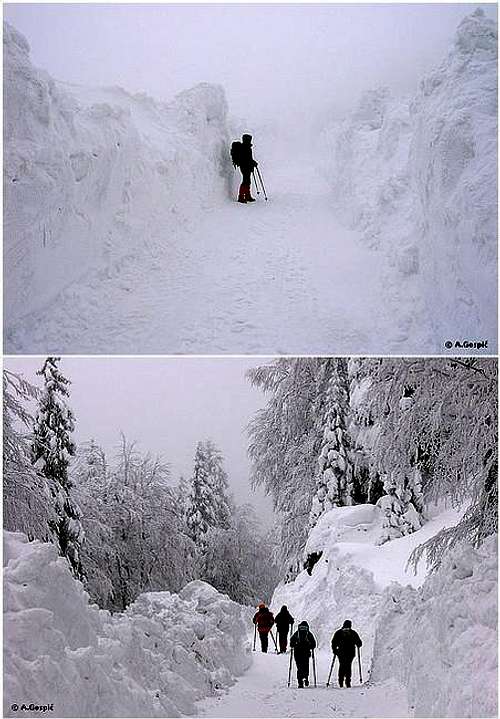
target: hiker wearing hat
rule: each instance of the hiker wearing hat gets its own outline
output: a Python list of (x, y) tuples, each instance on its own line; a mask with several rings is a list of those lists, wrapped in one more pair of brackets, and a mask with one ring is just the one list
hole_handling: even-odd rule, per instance
[(346, 687), (351, 687), (351, 674), (352, 662), (356, 653), (356, 648), (362, 647), (362, 642), (357, 632), (352, 629), (352, 622), (349, 620), (345, 620), (341, 629), (338, 629), (333, 636), (331, 644), (333, 653), (339, 658), (339, 671), (338, 676), (339, 686), (343, 688), (344, 682)]
[(297, 668), (297, 675), (298, 687), (309, 686), (309, 660), (312, 652), (316, 647), (316, 640), (309, 630), (309, 626), (306, 621), (302, 621), (298, 626), (297, 630), (292, 636), (290, 640), (290, 645), (293, 650), (293, 652)]
[(253, 618), (253, 623), (256, 624), (261, 644), (262, 652), (267, 653), (268, 645), (268, 635), (274, 623), (274, 617), (271, 611), (267, 608), (265, 604), (261, 602), (258, 606), (258, 610)]
[(242, 142), (236, 141), (232, 144), (231, 151), (231, 156), (234, 166), (239, 168), (242, 174), (242, 181), (239, 190), (238, 202), (244, 203), (256, 201), (251, 195), (251, 175), (254, 169), (259, 164), (253, 159), (252, 150), (252, 136), (248, 134), (242, 134)]
[(290, 614), (285, 604), (283, 605), (279, 613), (276, 615), (275, 620), (279, 641), (279, 653), (286, 653), (287, 647), (288, 634), (291, 626), (293, 627), (294, 619)]

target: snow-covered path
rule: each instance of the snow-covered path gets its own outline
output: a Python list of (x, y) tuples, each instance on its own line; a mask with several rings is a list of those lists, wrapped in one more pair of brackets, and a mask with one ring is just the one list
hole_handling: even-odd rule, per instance
[[(326, 684), (331, 656), (324, 652), (319, 652), (317, 656), (317, 670), (318, 688), (311, 687), (298, 690), (294, 672), (291, 688), (287, 687), (289, 655), (264, 654), (255, 652), (253, 665), (226, 694), (199, 702), (199, 715), (207, 717), (397, 717), (403, 718), (412, 716), (407, 704), (404, 688), (391, 684), (373, 685), (367, 683), (362, 686), (356, 685), (358, 677), (357, 667), (353, 665), (353, 686), (349, 689), (340, 689), (334, 677), (333, 685), (326, 689)], [(312, 671), (310, 678), (312, 685)]]
[(373, 352), (397, 348), (399, 341), (408, 341), (406, 336), (394, 337), (405, 323), (395, 307), (385, 304), (382, 257), (360, 244), (357, 234), (341, 227), (330, 208), (328, 185), (304, 164), (294, 168), (284, 167), (282, 176), (275, 173), (269, 186), (270, 201), (243, 205), (229, 201), (205, 211), (201, 223), (190, 222), (176, 236), (151, 240), (140, 254), (125, 260), (112, 273), (103, 270), (67, 287), (50, 306), (23, 321), (15, 330), (6, 334), (7, 352), (128, 353), (314, 353)]

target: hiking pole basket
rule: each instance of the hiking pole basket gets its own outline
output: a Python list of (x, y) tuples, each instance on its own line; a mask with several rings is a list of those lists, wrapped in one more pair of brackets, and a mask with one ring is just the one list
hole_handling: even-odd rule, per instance
[(315, 652), (313, 648), (312, 650), (312, 659), (313, 671), (314, 683), (315, 689), (317, 686), (316, 669), (315, 656)]
[(327, 681), (326, 686), (327, 687), (329, 687), (331, 677), (333, 670), (334, 665), (336, 656), (336, 655), (334, 652), (331, 664)]
[(360, 649), (361, 648), (357, 647), (358, 658), (359, 676), (360, 680), (360, 684), (362, 684), (363, 683), (362, 678), (361, 661), (360, 654)]
[(258, 167), (256, 167), (257, 173), (263, 192), (266, 202), (268, 199), (265, 188), (260, 171)]
[(289, 672), (288, 673), (288, 682), (287, 686), (290, 687), (291, 675), (292, 665), (293, 651), (293, 647), (291, 647), (290, 652)]

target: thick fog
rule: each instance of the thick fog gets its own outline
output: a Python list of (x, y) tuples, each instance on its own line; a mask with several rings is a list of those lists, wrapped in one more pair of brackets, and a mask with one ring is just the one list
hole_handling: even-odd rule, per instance
[[(128, 440), (137, 440), (139, 451), (159, 454), (170, 464), (172, 480), (176, 482), (182, 473), (187, 480), (191, 477), (196, 443), (200, 440), (211, 438), (223, 453), (231, 489), (238, 504), (252, 502), (265, 525), (273, 521), (271, 501), (260, 491), (254, 492), (250, 489), (246, 426), (251, 417), (266, 402), (261, 392), (253, 388), (245, 377), (245, 371), (266, 361), (260, 360), (221, 358), (77, 358), (65, 357), (60, 364), (61, 372), (72, 381), (70, 404), (76, 418), (75, 440), (79, 443), (93, 438), (113, 456), (120, 440), (120, 431), (124, 432)], [(40, 385), (36, 372), (43, 365), (43, 357), (12, 358), (5, 360), (6, 369), (20, 373), (33, 384)]]
[[(247, 120), (251, 126), (276, 119), (279, 127), (285, 112), (288, 121), (299, 121), (328, 113), (339, 114), (352, 104), (363, 90), (385, 83), (397, 91), (413, 91), (420, 76), (442, 58), (460, 20), (477, 6), (468, 4), (431, 4), (395, 4), (221, 5), (5, 4), (5, 16), (31, 43), (33, 61), (59, 80), (88, 85), (119, 85), (133, 92), (143, 91), (160, 99), (169, 99), (178, 92), (201, 81), (220, 83), (225, 87), (232, 114)], [(496, 4), (481, 5), (489, 16), (496, 15)]]

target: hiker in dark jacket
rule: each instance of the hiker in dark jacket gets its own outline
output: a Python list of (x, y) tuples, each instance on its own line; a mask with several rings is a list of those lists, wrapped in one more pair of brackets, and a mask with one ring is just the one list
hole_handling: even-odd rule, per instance
[(238, 202), (254, 202), (255, 200), (251, 195), (251, 174), (258, 163), (253, 159), (252, 150), (252, 136), (248, 134), (244, 134), (242, 137), (242, 144), (240, 150), (239, 166), (242, 174), (242, 182), (240, 186), (239, 193)]
[(261, 644), (262, 652), (267, 653), (268, 647), (268, 635), (274, 623), (274, 617), (271, 611), (266, 607), (264, 603), (260, 603), (257, 611), (253, 618), (253, 623), (256, 624)]
[(343, 687), (345, 680), (345, 687), (351, 687), (351, 672), (352, 662), (356, 653), (356, 647), (362, 647), (362, 642), (357, 632), (352, 629), (352, 622), (349, 620), (345, 620), (341, 629), (337, 630), (333, 636), (331, 644), (333, 653), (339, 658), (339, 671), (338, 676), (339, 686)]
[(309, 686), (309, 660), (312, 652), (316, 646), (316, 640), (309, 630), (309, 626), (306, 621), (302, 621), (298, 626), (297, 630), (292, 636), (290, 640), (290, 645), (293, 650), (293, 652), (297, 668), (297, 675), (298, 687)]
[(279, 653), (286, 653), (288, 635), (290, 627), (293, 626), (294, 619), (288, 611), (286, 605), (283, 605), (280, 611), (275, 618), (275, 622), (277, 629), (279, 641)]

